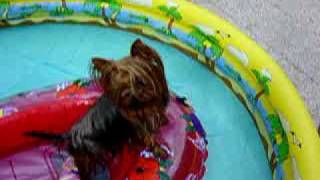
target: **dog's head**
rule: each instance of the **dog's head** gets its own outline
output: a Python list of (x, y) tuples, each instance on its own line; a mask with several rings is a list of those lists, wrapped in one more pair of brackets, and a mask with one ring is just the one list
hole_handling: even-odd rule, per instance
[(139, 39), (138, 39), (132, 44), (130, 55), (117, 61), (100, 58), (92, 58), (92, 75), (97, 81), (107, 95), (120, 110), (123, 115), (134, 124), (136, 124), (141, 128), (148, 132), (153, 132), (159, 129), (160, 126), (167, 122), (164, 112), (169, 100), (169, 92), (165, 76), (163, 63), (158, 53)]

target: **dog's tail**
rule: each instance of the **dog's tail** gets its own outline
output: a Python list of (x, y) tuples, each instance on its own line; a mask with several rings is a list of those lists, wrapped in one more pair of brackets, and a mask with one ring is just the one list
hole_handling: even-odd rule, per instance
[(33, 137), (46, 140), (61, 142), (64, 141), (69, 138), (69, 135), (67, 134), (56, 134), (44, 132), (38, 131), (28, 131), (30, 132), (25, 132), (24, 135), (25, 136)]

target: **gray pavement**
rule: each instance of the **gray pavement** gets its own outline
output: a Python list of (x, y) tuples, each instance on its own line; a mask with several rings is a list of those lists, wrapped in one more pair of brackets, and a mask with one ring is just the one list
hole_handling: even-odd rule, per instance
[(320, 44), (320, 0), (194, 0), (194, 2), (208, 9), (225, 18), (239, 28), (245, 33), (254, 39), (272, 56), (277, 60), (278, 64), (284, 68), (289, 77), (296, 86), (306, 103), (317, 124), (320, 124)]

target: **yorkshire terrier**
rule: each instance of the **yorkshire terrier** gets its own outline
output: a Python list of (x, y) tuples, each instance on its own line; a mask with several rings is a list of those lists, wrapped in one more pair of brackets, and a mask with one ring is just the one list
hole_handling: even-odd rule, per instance
[(126, 143), (136, 144), (148, 147), (153, 150), (157, 149), (158, 145), (153, 135), (157, 133), (161, 126), (165, 125), (167, 121), (165, 114), (166, 107), (169, 101), (169, 92), (165, 76), (163, 63), (158, 53), (139, 39), (138, 39), (131, 45), (131, 55), (117, 61), (109, 60), (101, 58), (92, 58), (91, 77), (103, 90), (103, 94), (83, 118), (74, 125), (69, 132), (59, 135), (36, 131), (26, 132), (25, 135), (59, 142), (63, 142), (67, 144), (67, 149), (74, 158), (75, 163), (79, 171), (79, 176), (81, 180), (88, 180), (93, 178), (92, 173), (97, 169), (98, 165), (105, 165), (104, 155), (109, 152), (116, 153)]
[(109, 98), (117, 107), (122, 115), (134, 125), (138, 136), (138, 142), (143, 142), (147, 145), (153, 145), (154, 142), (153, 135), (161, 126), (167, 123), (167, 119), (165, 115), (165, 110), (169, 100), (169, 92), (165, 76), (164, 67), (161, 59), (158, 53), (153, 49), (145, 44), (138, 38), (133, 44), (131, 48), (131, 55), (123, 58), (119, 61), (109, 60), (101, 58), (93, 58), (92, 76), (104, 90), (104, 91)]

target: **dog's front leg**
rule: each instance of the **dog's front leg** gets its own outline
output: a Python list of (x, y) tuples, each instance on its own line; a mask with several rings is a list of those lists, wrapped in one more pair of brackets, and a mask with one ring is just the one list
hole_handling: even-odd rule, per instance
[(93, 163), (91, 158), (88, 154), (84, 153), (75, 153), (73, 154), (75, 165), (77, 166), (78, 170), (79, 178), (82, 180), (93, 180), (92, 178), (92, 174), (94, 170), (95, 165)]

